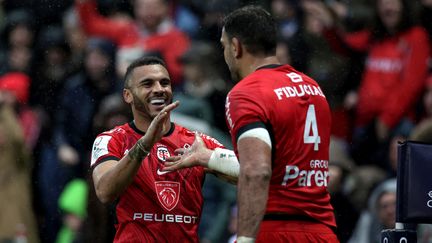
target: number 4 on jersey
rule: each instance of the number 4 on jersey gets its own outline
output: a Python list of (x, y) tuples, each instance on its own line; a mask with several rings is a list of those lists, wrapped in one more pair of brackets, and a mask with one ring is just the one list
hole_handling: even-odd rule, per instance
[(312, 105), (309, 105), (306, 117), (304, 133), (304, 143), (307, 144), (314, 144), (314, 150), (318, 152), (318, 146), (320, 142), (320, 137), (318, 134), (318, 129), (315, 110), (313, 103)]

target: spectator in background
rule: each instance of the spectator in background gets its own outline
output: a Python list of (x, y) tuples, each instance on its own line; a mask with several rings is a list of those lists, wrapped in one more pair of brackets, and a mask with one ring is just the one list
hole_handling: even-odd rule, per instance
[[(104, 39), (92, 38), (87, 43), (84, 62), (84, 71), (72, 77), (66, 81), (64, 89), (60, 98), (60, 109), (58, 110), (57, 119), (55, 126), (55, 144), (59, 149), (59, 157), (61, 161), (71, 165), (79, 163), (87, 162), (87, 149), (93, 141), (92, 132), (92, 128), (93, 120), (99, 105), (103, 98), (115, 92), (120, 92), (120, 86), (115, 77), (115, 56), (116, 48), (113, 43)], [(66, 156), (67, 153), (74, 156)], [(71, 153), (65, 151), (76, 151)]]
[(373, 19), (373, 5), (375, 1), (371, 0), (328, 0), (325, 1), (328, 6), (341, 21), (344, 27), (348, 32), (357, 31), (361, 30), (368, 27), (372, 23)]
[(56, 238), (56, 243), (66, 243), (83, 242), (83, 223), (87, 214), (88, 188), (87, 182), (82, 179), (74, 179), (67, 184), (64, 189), (60, 196), (58, 204), (63, 216), (63, 221), (62, 226)]
[(146, 52), (159, 52), (167, 64), (168, 70), (172, 77), (173, 87), (178, 86), (181, 82), (182, 68), (179, 62), (179, 58), (187, 49), (189, 45), (189, 40), (186, 34), (177, 29), (169, 15), (169, 5), (167, 1), (163, 0), (137, 0), (133, 1), (133, 8), (135, 19), (132, 21), (118, 21), (101, 16), (97, 11), (96, 1), (90, 0), (76, 0), (76, 6), (80, 17), (80, 21), (87, 34), (91, 36), (100, 36), (110, 39), (118, 45), (120, 50), (127, 48), (140, 48)]
[[(288, 40), (288, 44), (294, 66), (299, 66), (301, 70), (315, 79), (322, 89), (329, 103), (331, 109), (333, 113), (341, 109), (344, 97), (347, 92), (347, 85), (348, 71), (350, 68), (350, 63), (348, 58), (335, 52), (322, 34), (326, 26), (320, 20), (311, 9), (311, 5), (320, 3), (313, 2), (306, 0), (300, 6), (300, 10), (302, 14), (301, 28), (293, 37)], [(339, 120), (332, 119), (333, 126), (338, 127), (332, 131), (334, 135), (334, 130), (343, 130)], [(302, 64), (300, 59), (304, 59)]]
[(34, 26), (32, 22), (33, 17), (27, 10), (16, 10), (6, 14), (6, 23), (1, 33), (0, 52), (0, 75), (10, 71), (16, 71), (28, 73), (31, 71), (31, 67), (33, 54), (32, 48), (33, 48), (35, 39)]
[(140, 58), (146, 55), (145, 51), (141, 48), (139, 47), (135, 47), (133, 48), (122, 48), (117, 50), (116, 55), (116, 73), (118, 80), (121, 80), (121, 77), (124, 77), (125, 74), (128, 66), (135, 60)]
[[(205, 133), (215, 138), (228, 146), (230, 142), (228, 135), (224, 131), (226, 130), (224, 114), (224, 104), (227, 91), (227, 85), (221, 77), (217, 61), (218, 61), (216, 53), (212, 44), (202, 41), (193, 42), (190, 48), (181, 58), (184, 73), (183, 92), (174, 92), (174, 100), (179, 100), (182, 105), (177, 108), (172, 114), (173, 120), (192, 130), (197, 130)], [(202, 191), (205, 203), (202, 212), (202, 217), (199, 228), (200, 241), (209, 243), (214, 242), (222, 242), (226, 240), (227, 231), (226, 227), (229, 217), (229, 208), (235, 201), (235, 188), (232, 186), (210, 175), (206, 176)], [(195, 119), (199, 120), (203, 125), (207, 124), (208, 129), (199, 129)], [(184, 117), (179, 116), (180, 112)]]
[(62, 90), (65, 80), (69, 75), (69, 63), (70, 49), (66, 42), (64, 31), (60, 26), (45, 26), (39, 33), (37, 39), (35, 56), (39, 57), (34, 63), (32, 73), (33, 82), (31, 88), (31, 103), (46, 112), (47, 120), (44, 130), (45, 131), (49, 130), (53, 123), (58, 106), (56, 105), (59, 98), (60, 92)]
[[(413, 124), (411, 117), (418, 98), (421, 93), (427, 73), (427, 61), (430, 54), (430, 45), (427, 33), (424, 29), (415, 24), (411, 1), (405, 0), (377, 0), (375, 7), (376, 14), (373, 28), (354, 33), (340, 35), (346, 45), (353, 49), (367, 53), (367, 57), (361, 83), (357, 93), (358, 97), (356, 108), (355, 128), (353, 138), (356, 163), (376, 163), (383, 167), (389, 136), (402, 127)], [(325, 12), (315, 14), (328, 26), (334, 26), (332, 18)], [(397, 103), (393, 98), (398, 96)]]
[(195, 38), (196, 40), (207, 41), (217, 45), (219, 44), (219, 37), (222, 26), (223, 17), (230, 11), (236, 9), (239, 5), (239, 0), (211, 0), (205, 1), (195, 0), (191, 0), (200, 11), (201, 15), (201, 19), (200, 28)]
[(16, 113), (18, 121), (21, 127), (23, 132), (25, 145), (27, 149), (31, 152), (35, 147), (38, 141), (40, 135), (41, 129), (41, 122), (40, 118), (39, 113), (32, 108), (28, 105), (30, 88), (31, 82), (30, 78), (26, 74), (17, 72), (10, 72), (0, 77), (0, 90), (9, 92), (13, 94), (15, 98), (13, 104), (13, 108)]
[(87, 39), (87, 37), (85, 34), (80, 22), (75, 8), (71, 8), (67, 11), (66, 11), (63, 18), (62, 27), (65, 33), (65, 39), (68, 45), (70, 50), (69, 65), (69, 69), (71, 74), (75, 74), (80, 71), (82, 67), (82, 63), (84, 59)]
[(368, 209), (362, 212), (353, 235), (349, 241), (351, 243), (379, 243), (381, 238), (381, 231), (384, 229), (393, 229), (395, 225), (396, 213), (396, 179), (390, 179), (383, 182), (376, 188), (373, 191), (369, 198)]
[[(191, 38), (195, 38), (200, 28), (200, 23), (199, 14), (196, 8), (192, 2), (195, 0), (170, 0), (171, 6), (171, 15), (177, 27), (184, 32)], [(199, 6), (203, 2), (198, 2)]]
[(342, 243), (346, 243), (351, 236), (359, 216), (359, 212), (347, 195), (345, 190), (346, 180), (350, 173), (356, 169), (354, 163), (348, 153), (347, 147), (342, 139), (332, 137), (330, 143), (329, 177), (328, 190), (331, 195), (331, 203), (334, 208), (335, 216), (338, 227), (336, 232), (339, 240)]
[(222, 78), (218, 65), (218, 61), (214, 46), (206, 42), (193, 42), (189, 50), (180, 58), (183, 64), (183, 74), (184, 78), (182, 92), (176, 92), (173, 97), (182, 103), (182, 106), (178, 107), (176, 111), (202, 119), (208, 122), (222, 131), (226, 130), (223, 105), (225, 101), (226, 94), (228, 93), (229, 86)]
[(278, 26), (278, 30), (280, 35), (280, 39), (287, 40), (294, 36), (301, 28), (303, 19), (300, 5), (298, 1), (290, 0), (271, 0), (271, 11), (273, 16), (274, 16)]
[(119, 125), (126, 123), (132, 119), (132, 115), (130, 110), (126, 103), (123, 100), (120, 93), (115, 93), (105, 97), (102, 101), (101, 101), (96, 114), (93, 121), (93, 129), (92, 129), (94, 136), (104, 131), (109, 130)]
[(345, 184), (345, 190), (348, 197), (358, 212), (362, 212), (364, 210), (368, 208), (368, 199), (373, 189), (379, 184), (386, 179), (388, 175), (386, 171), (376, 166), (370, 165), (360, 165), (347, 176)]
[(309, 48), (304, 40), (302, 31), (304, 18), (304, 13), (302, 8), (300, 2), (287, 0), (275, 0), (271, 2), (271, 11), (278, 25), (278, 44), (277, 53), (279, 60), (283, 63), (290, 64), (298, 70), (302, 72), (306, 70), (307, 61), (310, 53)]
[[(32, 158), (31, 157), (30, 146), (26, 143), (24, 130), (20, 122), (20, 115), (17, 109), (18, 104), (28, 99), (28, 94), (29, 78), (22, 74), (10, 74), (0, 78), (0, 182), (0, 242), (11, 242), (18, 239), (17, 237), (30, 243), (35, 243), (39, 242), (37, 231), (37, 226), (32, 204), (31, 183)], [(24, 76), (20, 80), (17, 75)], [(14, 75), (13, 82), (9, 82)]]
[(71, 179), (77, 177), (83, 177), (87, 169), (86, 163), (88, 160), (90, 151), (88, 149), (91, 145), (93, 136), (92, 129), (93, 119), (97, 111), (99, 104), (104, 97), (118, 91), (117, 81), (115, 77), (115, 71), (114, 67), (115, 45), (107, 40), (101, 39), (90, 39), (87, 43), (84, 62), (84, 70), (67, 80), (56, 104), (59, 108), (56, 111), (55, 122), (53, 128), (53, 137), (42, 145), (40, 157), (40, 168), (38, 172), (38, 178), (41, 198), (44, 208), (45, 226), (45, 242), (53, 242), (57, 233), (61, 219), (57, 209), (57, 205), (58, 197), (66, 183)]

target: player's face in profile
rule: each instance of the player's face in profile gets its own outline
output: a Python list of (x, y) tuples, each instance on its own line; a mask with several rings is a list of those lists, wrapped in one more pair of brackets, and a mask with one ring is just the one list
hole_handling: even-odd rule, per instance
[(231, 42), (228, 37), (228, 36), (225, 31), (225, 27), (224, 29), (223, 27), (220, 41), (224, 52), (224, 58), (227, 65), (230, 71), (232, 79), (236, 82), (239, 81), (239, 77), (235, 63), (235, 60), (233, 51), (231, 47)]
[(133, 99), (131, 103), (140, 114), (151, 119), (153, 119), (164, 107), (172, 102), (172, 93), (170, 77), (167, 70), (161, 65), (156, 64), (154, 65), (147, 65), (135, 68), (131, 77), (131, 87), (130, 89)]

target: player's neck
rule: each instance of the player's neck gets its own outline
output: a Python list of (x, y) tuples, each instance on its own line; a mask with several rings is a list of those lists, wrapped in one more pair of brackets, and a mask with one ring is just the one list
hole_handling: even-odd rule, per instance
[[(134, 116), (134, 121), (133, 121), (137, 129), (145, 133), (148, 129), (151, 123), (152, 119), (148, 117), (139, 116), (135, 115), (137, 116)], [(162, 134), (166, 134), (170, 129), (170, 123), (171, 123), (170, 119), (167, 119), (166, 123), (164, 126), (164, 130)]]
[(151, 120), (149, 118), (145, 118), (141, 116), (136, 116), (135, 114), (133, 121), (137, 129), (143, 132), (145, 132), (147, 131), (149, 126), (150, 126)]
[(274, 64), (280, 64), (280, 63), (276, 56), (259, 57), (255, 57), (251, 56), (246, 60), (244, 67), (240, 72), (242, 78), (243, 78), (254, 72), (259, 68), (267, 65)]

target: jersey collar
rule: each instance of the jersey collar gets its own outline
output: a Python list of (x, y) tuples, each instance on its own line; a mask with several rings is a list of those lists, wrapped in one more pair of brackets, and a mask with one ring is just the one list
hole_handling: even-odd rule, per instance
[(257, 72), (257, 70), (266, 69), (270, 69), (277, 68), (283, 66), (282, 64), (270, 64), (262, 66), (261, 66), (256, 69)]
[[(146, 133), (143, 131), (139, 130), (136, 126), (134, 121), (132, 121), (128, 123), (131, 128), (137, 133), (141, 135), (143, 135)], [(170, 124), (170, 128), (168, 132), (165, 135), (164, 133), (164, 137), (171, 135), (174, 132), (175, 128), (175, 123), (171, 122)]]

